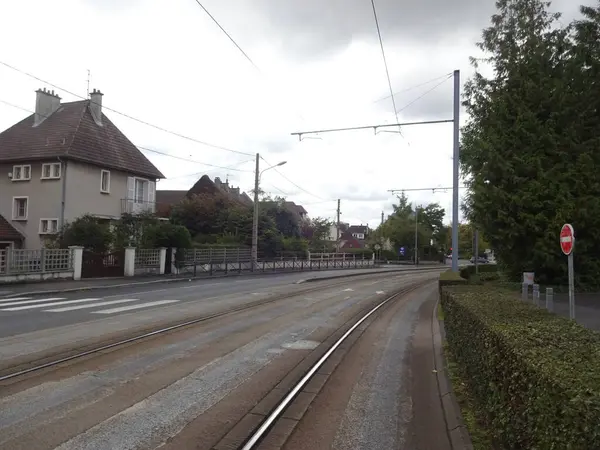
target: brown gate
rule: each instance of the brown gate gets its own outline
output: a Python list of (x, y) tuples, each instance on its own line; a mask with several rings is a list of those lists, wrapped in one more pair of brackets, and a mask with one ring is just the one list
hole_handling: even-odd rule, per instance
[(82, 278), (118, 277), (124, 276), (124, 267), (125, 251), (123, 250), (107, 253), (98, 253), (87, 250), (84, 250), (82, 260)]

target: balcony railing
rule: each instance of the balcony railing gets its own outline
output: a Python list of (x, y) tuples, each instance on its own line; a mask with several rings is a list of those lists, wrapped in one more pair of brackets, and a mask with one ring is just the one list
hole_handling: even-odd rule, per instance
[(156, 212), (156, 202), (141, 201), (134, 199), (125, 199), (121, 199), (121, 214), (129, 214), (154, 213)]

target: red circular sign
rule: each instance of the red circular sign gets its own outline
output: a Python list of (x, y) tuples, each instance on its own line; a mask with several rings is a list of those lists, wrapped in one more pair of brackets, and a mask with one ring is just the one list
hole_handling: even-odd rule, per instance
[(561, 229), (560, 234), (560, 244), (562, 252), (566, 255), (569, 255), (573, 251), (575, 240), (575, 235), (573, 227), (569, 224), (565, 224)]

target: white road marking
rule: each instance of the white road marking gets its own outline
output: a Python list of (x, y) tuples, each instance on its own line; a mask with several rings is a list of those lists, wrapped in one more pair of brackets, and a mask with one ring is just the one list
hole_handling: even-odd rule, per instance
[(386, 293), (383, 291), (376, 291), (376, 294), (381, 295)]
[(15, 298), (11, 298), (1, 299), (0, 302), (1, 303), (9, 302), (26, 300), (30, 300), (33, 298), (31, 297), (13, 297)]
[(83, 309), (93, 308), (97, 307), (130, 302), (139, 301), (139, 299), (121, 299), (119, 300), (114, 300), (88, 304), (72, 306), (67, 306), (67, 307), (45, 310), (43, 312), (64, 312)]
[(27, 300), (22, 300), (14, 302), (8, 303), (2, 303), (0, 304), (0, 308), (11, 306), (23, 305), (37, 303), (50, 302), (60, 300), (64, 300), (67, 298), (43, 298), (45, 299)]
[(355, 291), (353, 289), (349, 288), (345, 289), (344, 288), (344, 292), (346, 292)]
[(134, 305), (97, 311), (93, 311), (92, 314), (111, 314), (126, 311), (142, 308), (161, 305), (173, 303), (180, 301), (178, 300), (164, 300), (160, 301), (149, 302), (135, 305)]
[[(95, 301), (100, 300), (100, 298), (84, 298), (86, 299), (81, 299), (64, 301), (51, 303), (46, 303), (34, 305), (21, 306), (12, 308), (7, 308), (1, 310), (3, 311), (19, 311), (29, 309), (50, 307), (69, 304), (80, 303)], [(43, 299), (45, 301), (52, 300), (54, 299)]]

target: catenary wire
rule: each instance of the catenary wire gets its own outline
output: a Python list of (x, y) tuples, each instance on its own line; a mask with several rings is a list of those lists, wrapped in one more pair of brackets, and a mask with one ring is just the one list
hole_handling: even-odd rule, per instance
[[(251, 153), (241, 151), (214, 144), (185, 135), (151, 123), (103, 105), (103, 109), (105, 109), (142, 124), (184, 139), (198, 143), (202, 145), (225, 151), (252, 157)], [(45, 80), (30, 73), (15, 67), (0, 60), (0, 63), (10, 69), (25, 75), (43, 83), (81, 99), (87, 100), (87, 97), (82, 96)]]
[(405, 110), (424, 97), (436, 89), (453, 76), (451, 75), (450, 75), (440, 82), (407, 104), (397, 111), (395, 112), (398, 114), (403, 111)]

